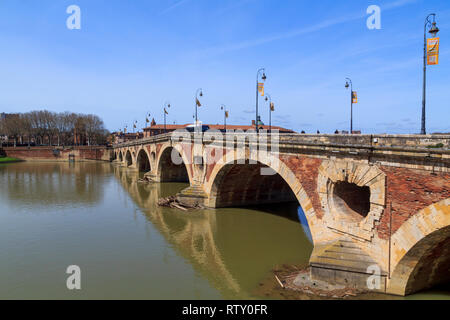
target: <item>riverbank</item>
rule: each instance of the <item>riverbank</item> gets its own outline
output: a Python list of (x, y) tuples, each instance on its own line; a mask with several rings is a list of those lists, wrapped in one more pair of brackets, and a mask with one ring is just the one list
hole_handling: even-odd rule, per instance
[(32, 147), (5, 147), (1, 149), (1, 156), (24, 160), (27, 161), (59, 161), (63, 162), (70, 161), (77, 161), (75, 162), (92, 160), (99, 161), (97, 160), (110, 162), (112, 159), (112, 154), (109, 148), (102, 146), (69, 146), (64, 147), (48, 146), (36, 146)]
[(6, 157), (0, 157), (0, 164), (13, 163), (17, 162), (21, 162), (24, 160), (16, 159), (18, 158)]

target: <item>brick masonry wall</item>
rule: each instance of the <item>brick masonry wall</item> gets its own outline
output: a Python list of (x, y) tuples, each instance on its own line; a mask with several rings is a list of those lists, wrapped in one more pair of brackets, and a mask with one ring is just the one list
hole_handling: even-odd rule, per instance
[[(427, 171), (403, 168), (387, 167), (380, 167), (387, 176), (387, 183), (386, 201), (388, 208), (392, 203), (392, 234), (399, 229), (402, 224), (421, 210), (433, 204), (450, 197), (450, 174), (441, 172), (435, 173)], [(386, 240), (389, 236), (389, 210), (385, 210), (383, 215), (377, 228), (379, 237)]]
[(320, 159), (301, 156), (281, 156), (280, 158), (292, 171), (300, 182), (312, 203), (317, 216), (320, 220), (324, 215), (319, 197), (317, 190), (317, 180), (319, 172), (318, 170), (323, 160)]

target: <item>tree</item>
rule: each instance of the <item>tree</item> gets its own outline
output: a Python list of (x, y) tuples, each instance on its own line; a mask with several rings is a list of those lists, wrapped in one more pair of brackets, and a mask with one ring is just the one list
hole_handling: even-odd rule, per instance
[(30, 111), (24, 114), (9, 114), (0, 119), (0, 136), (5, 135), (14, 140), (14, 146), (19, 138), (22, 144), (26, 136), (29, 146), (32, 140), (37, 145), (47, 144), (51, 146), (55, 143), (55, 136), (57, 139), (57, 145), (81, 145), (87, 143), (88, 145), (97, 144), (106, 144), (106, 137), (109, 133), (104, 127), (104, 123), (98, 116), (91, 114), (87, 115), (68, 112), (60, 113), (51, 112), (47, 110)]

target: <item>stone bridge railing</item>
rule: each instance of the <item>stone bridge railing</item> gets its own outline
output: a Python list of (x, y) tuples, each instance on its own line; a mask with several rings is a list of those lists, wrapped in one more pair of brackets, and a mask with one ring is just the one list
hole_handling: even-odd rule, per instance
[[(286, 153), (296, 153), (337, 157), (347, 156), (357, 159), (364, 159), (370, 162), (384, 161), (388, 160), (396, 162), (419, 164), (426, 162), (428, 166), (432, 166), (434, 171), (450, 166), (450, 135), (353, 135), (331, 134), (279, 134), (271, 136), (273, 140), (276, 136), (277, 149), (275, 152)], [(264, 140), (257, 141), (255, 132), (218, 134), (213, 132), (206, 132), (196, 138), (193, 133), (184, 132), (183, 137), (183, 143), (196, 143), (221, 147), (226, 146), (226, 141), (231, 136), (235, 141), (243, 140), (246, 147), (253, 144), (260, 146), (267, 144), (268, 149), (271, 149), (270, 134), (268, 143)], [(163, 143), (173, 139), (172, 132), (152, 137), (140, 139), (114, 145), (113, 148), (117, 149), (152, 144)], [(234, 145), (236, 148), (237, 141)]]
[[(368, 135), (316, 134), (277, 134), (280, 144), (287, 145), (317, 146), (340, 147), (390, 149), (394, 150), (399, 148), (403, 150), (412, 150), (423, 149), (430, 152), (439, 151), (450, 151), (450, 135)], [(172, 138), (172, 133), (168, 133), (152, 137), (134, 140), (119, 144), (114, 145), (113, 148), (118, 148), (144, 144), (147, 143), (154, 143), (166, 141)], [(235, 137), (250, 137), (256, 133), (227, 133), (226, 136), (231, 135)], [(203, 135), (203, 140), (211, 140), (207, 137), (216, 136), (216, 133), (206, 131)], [(183, 133), (184, 137), (191, 137), (192, 141), (195, 141), (193, 133)]]

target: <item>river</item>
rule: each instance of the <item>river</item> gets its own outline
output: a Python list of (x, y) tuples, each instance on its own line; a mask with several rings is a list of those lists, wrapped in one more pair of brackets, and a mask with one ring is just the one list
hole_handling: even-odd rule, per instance
[[(277, 298), (260, 290), (263, 283), (271, 277), (271, 270), (284, 264), (307, 265), (312, 248), (307, 227), (300, 222), (302, 214), (296, 204), (290, 204), (238, 209), (234, 208), (185, 212), (157, 206), (156, 202), (161, 197), (175, 194), (188, 185), (179, 183), (146, 184), (138, 183), (139, 174), (128, 169), (114, 166), (108, 163), (55, 163), (49, 162), (35, 163), (26, 162), (0, 165), (0, 299), (246, 299)], [(68, 290), (66, 286), (67, 275), (66, 270), (69, 265), (78, 265), (81, 271), (81, 290)], [(449, 290), (433, 290), (408, 297), (408, 299), (450, 299)], [(377, 298), (394, 298), (377, 294)]]

